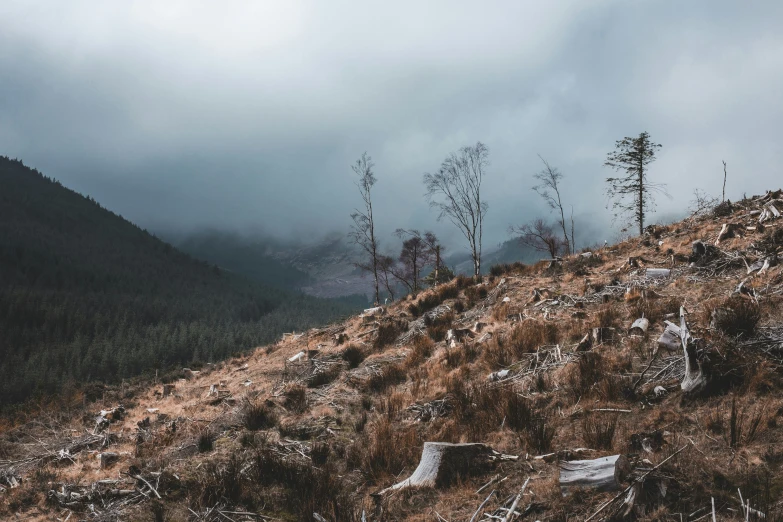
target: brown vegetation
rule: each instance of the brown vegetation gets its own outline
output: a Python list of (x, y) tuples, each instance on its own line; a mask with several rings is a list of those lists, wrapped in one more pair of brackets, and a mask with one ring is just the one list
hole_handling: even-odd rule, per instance
[[(0, 519), (19, 517), (38, 521), (92, 516), (88, 501), (65, 499), (63, 491), (99, 495), (106, 503), (92, 502), (98, 520), (243, 520), (237, 512), (259, 513), (272, 519), (312, 521), (315, 513), (329, 520), (392, 520), (469, 519), (491, 490), (497, 490), (483, 509), (501, 518), (528, 476), (531, 480), (517, 508), (529, 520), (586, 520), (616, 494), (580, 489), (563, 498), (558, 483), (558, 461), (625, 455), (635, 478), (663, 462), (644, 482), (628, 520), (709, 520), (714, 497), (717, 520), (744, 520), (736, 490), (770, 521), (783, 516), (783, 420), (783, 349), (783, 266), (772, 264), (762, 273), (748, 274), (748, 265), (771, 254), (765, 245), (774, 245), (783, 220), (766, 221), (765, 228), (720, 241), (718, 252), (691, 265), (693, 240), (713, 244), (724, 220), (751, 226), (758, 219), (746, 213), (757, 204), (747, 200), (733, 203), (730, 216), (703, 215), (673, 226), (651, 228), (642, 236), (604, 249), (592, 256), (571, 255), (559, 263), (492, 267), (492, 278), (461, 277), (389, 307), (371, 321), (359, 318), (287, 339), (245, 357), (202, 367), (200, 373), (178, 371), (165, 376), (171, 393), (163, 397), (161, 380), (74, 391), (58, 403), (44, 401), (0, 422)], [(425, 442), (483, 442), (499, 452), (521, 456), (518, 462), (501, 462), (495, 470), (463, 475), (445, 487), (396, 491), (391, 497), (372, 495), (412, 474)], [(667, 320), (679, 325), (679, 308), (683, 305), (695, 357), (708, 382), (699, 393), (687, 394), (679, 387), (685, 366), (681, 347), (671, 352), (657, 345)], [(653, 279), (645, 276), (647, 267), (673, 269), (670, 278)], [(631, 323), (642, 316), (650, 321), (646, 335), (630, 331)], [(621, 519), (620, 501), (613, 502), (599, 517)], [(117, 453), (117, 460), (103, 469), (96, 453)], [(112, 490), (130, 490), (125, 497), (113, 496)], [(122, 404), (126, 415), (110, 413)], [(446, 339), (449, 328), (461, 336)], [(667, 495), (659, 494), (664, 479)], [(336, 333), (345, 337), (335, 346)], [(477, 494), (497, 474), (497, 480)]]

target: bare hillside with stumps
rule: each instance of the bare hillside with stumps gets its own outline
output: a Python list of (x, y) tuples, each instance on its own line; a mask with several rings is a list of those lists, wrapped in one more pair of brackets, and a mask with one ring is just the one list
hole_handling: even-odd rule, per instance
[(719, 206), (670, 226), (648, 226), (643, 236), (530, 266), (501, 265), (479, 280), (463, 277), (329, 327), (294, 333), (240, 358), (113, 387), (94, 386), (65, 394), (56, 405), (39, 404), (0, 426), (0, 519), (35, 521), (390, 521), (567, 521), (608, 520), (686, 521), (783, 520), (783, 217), (782, 190)]

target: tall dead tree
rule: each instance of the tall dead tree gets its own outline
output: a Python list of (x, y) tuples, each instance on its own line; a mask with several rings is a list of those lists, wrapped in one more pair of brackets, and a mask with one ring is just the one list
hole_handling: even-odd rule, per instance
[(481, 199), (481, 186), (489, 161), (489, 150), (483, 143), (478, 142), (473, 146), (462, 147), (457, 153), (451, 153), (443, 162), (439, 170), (435, 174), (425, 173), (423, 180), (426, 190), (426, 195), (431, 207), (439, 210), (438, 220), (448, 218), (463, 234), (468, 242), (474, 267), (474, 276), (480, 275), (483, 222), (489, 205)]
[(654, 194), (659, 193), (668, 196), (664, 184), (655, 183), (648, 181), (648, 165), (654, 161), (656, 151), (662, 145), (651, 142), (648, 132), (643, 132), (637, 137), (626, 137), (616, 142), (615, 150), (609, 153), (604, 165), (624, 174), (620, 177), (610, 177), (605, 180), (608, 184), (607, 195), (612, 202), (612, 208), (615, 214), (615, 220), (624, 215), (631, 215), (638, 226), (640, 235), (643, 234), (645, 218), (649, 212), (654, 210), (655, 206)]
[(355, 266), (366, 272), (372, 274), (374, 281), (374, 295), (376, 304), (380, 302), (379, 281), (379, 259), (378, 244), (375, 231), (371, 193), (371, 189), (377, 181), (372, 171), (374, 164), (365, 151), (351, 168), (358, 177), (356, 183), (364, 204), (364, 210), (355, 209), (351, 216), (353, 223), (349, 236), (351, 240), (363, 250), (364, 259), (354, 264)]
[(723, 187), (722, 202), (725, 202), (725, 192), (727, 176), (727, 164), (725, 160), (722, 161), (723, 165), (724, 174)]
[(522, 244), (530, 247), (538, 251), (547, 252), (551, 258), (557, 258), (563, 245), (562, 241), (555, 232), (553, 226), (539, 218), (530, 223), (515, 227), (511, 226), (509, 232), (513, 235), (517, 235), (519, 240)]
[(532, 189), (543, 199), (550, 209), (558, 212), (560, 217), (557, 223), (562, 230), (563, 236), (562, 244), (563, 246), (563, 253), (567, 255), (573, 252), (573, 213), (571, 221), (571, 237), (569, 238), (560, 191), (560, 180), (564, 177), (557, 168), (551, 166), (544, 158), (538, 155), (545, 167), (533, 176), (540, 183)]

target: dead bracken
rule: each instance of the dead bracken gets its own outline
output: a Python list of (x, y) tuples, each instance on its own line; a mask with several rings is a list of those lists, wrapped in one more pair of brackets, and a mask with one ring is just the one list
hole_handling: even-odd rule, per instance
[(683, 520), (749, 520), (779, 520), (783, 513), (779, 491), (783, 488), (783, 391), (783, 295), (781, 190), (708, 209), (674, 225), (648, 227), (640, 237), (528, 266), (517, 264), (497, 265), (483, 279), (461, 277), (333, 325), (287, 336), (275, 345), (229, 361), (182, 372), (163, 382), (136, 382), (66, 402), (38, 405), (3, 423), (0, 432), (0, 519), (23, 513), (27, 520), (155, 520), (186, 521), (313, 520), (321, 521), (452, 520)]

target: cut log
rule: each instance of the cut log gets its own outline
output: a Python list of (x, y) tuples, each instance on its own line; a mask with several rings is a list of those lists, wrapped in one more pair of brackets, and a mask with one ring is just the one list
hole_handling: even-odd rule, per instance
[(649, 320), (643, 317), (634, 321), (630, 329), (631, 334), (641, 335), (645, 335), (649, 327)]
[(590, 488), (600, 491), (613, 491), (621, 489), (621, 485), (630, 472), (630, 466), (628, 461), (622, 454), (590, 460), (582, 460), (562, 462), (560, 466), (560, 476), (559, 483), (563, 496), (568, 495), (573, 488)]
[(288, 359), (288, 362), (298, 362), (304, 359), (306, 355), (304, 351), (301, 351), (296, 354)]
[(685, 315), (685, 310), (682, 306), (680, 309), (680, 336), (685, 359), (685, 373), (681, 385), (682, 390), (686, 393), (694, 393), (700, 391), (706, 384), (706, 377), (703, 372), (703, 369), (698, 360), (696, 350), (696, 346), (688, 330)]
[(646, 278), (668, 278), (671, 273), (671, 269), (657, 268), (648, 268), (646, 271)]
[(680, 329), (677, 325), (665, 320), (666, 328), (658, 340), (658, 344), (657, 347), (664, 349), (670, 352), (674, 352), (681, 349)]
[(487, 445), (479, 443), (464, 443), (456, 444), (440, 442), (425, 442), (419, 465), (410, 477), (381, 491), (375, 495), (382, 495), (389, 492), (409, 487), (436, 487), (441, 488), (450, 485), (457, 477), (480, 473), (486, 470), (495, 463), (502, 460), (517, 460), (516, 456), (498, 454)]

